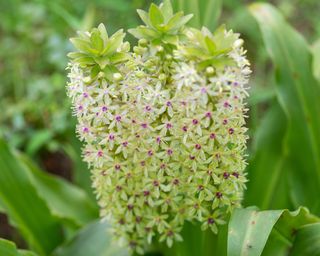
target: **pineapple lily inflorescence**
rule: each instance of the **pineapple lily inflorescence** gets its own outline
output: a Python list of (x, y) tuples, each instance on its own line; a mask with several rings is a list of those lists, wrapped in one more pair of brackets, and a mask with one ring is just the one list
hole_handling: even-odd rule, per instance
[(182, 12), (174, 14), (169, 0), (158, 6), (152, 4), (148, 12), (137, 10), (145, 25), (128, 31), (140, 40), (131, 52), (129, 42), (123, 42), (125, 35), (121, 29), (110, 37), (102, 24), (88, 32), (80, 32), (78, 37), (71, 39), (78, 51), (70, 53), (68, 93), (73, 103), (74, 114), (78, 119), (77, 133), (84, 143), (83, 156), (92, 171), (93, 184), (100, 207), (102, 216), (108, 217), (113, 226), (115, 235), (124, 240), (134, 250), (142, 252), (145, 245), (153, 240), (165, 241), (170, 247), (174, 240), (183, 240), (179, 234), (185, 221), (200, 222), (203, 228), (217, 232), (217, 225), (222, 224), (234, 207), (240, 206), (246, 179), (243, 171), (245, 167), (244, 153), (246, 148), (245, 105), (247, 79), (250, 73), (249, 64), (246, 58), (239, 35), (220, 27), (213, 34), (206, 28), (199, 30), (186, 26), (192, 15), (184, 16)]

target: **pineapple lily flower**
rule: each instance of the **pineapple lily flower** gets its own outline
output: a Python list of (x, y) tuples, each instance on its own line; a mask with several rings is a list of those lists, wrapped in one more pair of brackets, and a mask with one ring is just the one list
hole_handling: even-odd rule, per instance
[(71, 39), (78, 51), (69, 54), (70, 59), (67, 92), (73, 103), (73, 112), (78, 120), (77, 133), (84, 144), (83, 157), (91, 169), (93, 182), (102, 217), (107, 217), (113, 226), (114, 234), (131, 248), (139, 253), (143, 253), (147, 244), (153, 241), (165, 241), (168, 246), (183, 239), (180, 234), (185, 221), (200, 222), (203, 229), (211, 229), (214, 233), (218, 232), (218, 226), (224, 224), (229, 213), (240, 205), (246, 180), (244, 169), (246, 165), (245, 154), (247, 136), (245, 127), (247, 86), (250, 69), (239, 35), (220, 27), (216, 32), (212, 33), (207, 29), (199, 30), (186, 26), (192, 15), (184, 16), (182, 12), (174, 14), (169, 0), (158, 6), (152, 4), (148, 12), (137, 10), (145, 25), (129, 31), (140, 40), (131, 52), (129, 43), (123, 41), (125, 36), (121, 30), (109, 37), (103, 24), (87, 32), (80, 32), (78, 37)]

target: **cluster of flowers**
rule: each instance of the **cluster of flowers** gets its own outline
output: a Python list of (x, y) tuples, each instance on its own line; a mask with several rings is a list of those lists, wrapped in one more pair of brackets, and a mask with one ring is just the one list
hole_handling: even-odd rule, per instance
[(182, 12), (174, 14), (169, 0), (158, 6), (152, 4), (148, 13), (138, 9), (138, 13), (146, 25), (128, 31), (141, 40), (130, 52), (129, 43), (123, 41), (125, 34), (120, 30), (110, 37), (102, 24), (88, 32), (79, 32), (79, 37), (70, 39), (79, 51), (68, 54), (70, 58), (67, 91), (73, 103), (74, 114), (78, 119), (77, 131), (81, 140), (85, 142), (83, 157), (92, 170), (93, 184), (101, 210), (101, 215), (109, 218), (113, 225), (115, 234), (124, 240), (134, 250), (142, 252), (145, 244), (155, 239), (166, 242), (170, 247), (174, 240), (181, 240), (180, 232), (185, 221), (197, 221), (202, 223), (202, 228), (217, 232), (217, 225), (222, 224), (230, 211), (240, 205), (246, 180), (243, 171), (246, 165), (244, 158), (246, 142), (245, 114), (247, 110), (244, 101), (247, 96), (246, 86), (250, 69), (239, 35), (220, 27), (213, 34), (204, 27), (201, 31), (185, 26), (192, 15), (184, 16)]

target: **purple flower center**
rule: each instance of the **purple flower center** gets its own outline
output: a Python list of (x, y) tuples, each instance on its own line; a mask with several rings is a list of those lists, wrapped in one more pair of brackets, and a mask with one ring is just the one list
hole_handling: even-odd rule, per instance
[(128, 143), (129, 142), (125, 141), (121, 144), (125, 147), (127, 147)]
[(149, 156), (152, 156), (153, 155), (153, 151), (151, 150), (149, 150), (148, 153)]
[(103, 152), (102, 151), (98, 151), (97, 155), (99, 156), (97, 157), (102, 157), (103, 156)]
[(226, 125), (228, 122), (228, 120), (226, 119), (223, 120), (223, 125)]
[(115, 167), (116, 170), (120, 170), (121, 166), (118, 164), (116, 164)]
[(145, 161), (141, 161), (140, 164), (141, 166), (145, 166)]
[(133, 205), (132, 204), (128, 204), (127, 207), (129, 211), (133, 210)]
[(200, 122), (196, 119), (193, 119), (192, 121), (193, 125), (196, 125)]
[(199, 192), (200, 191), (204, 190), (204, 186), (203, 185), (199, 185), (198, 188)]
[(189, 159), (192, 160), (196, 159), (195, 158), (195, 156), (189, 155)]
[(159, 145), (161, 141), (161, 137), (157, 137), (156, 140), (156, 141)]
[(105, 112), (109, 109), (105, 106), (103, 106), (102, 109), (103, 112)]
[(228, 132), (229, 134), (233, 134), (234, 133), (234, 129), (233, 128), (229, 128)]
[(178, 185), (179, 184), (179, 180), (178, 179), (174, 179), (173, 182), (174, 185)]
[(167, 153), (170, 157), (173, 153), (173, 150), (172, 149), (168, 149), (167, 152)]
[(83, 131), (84, 133), (88, 133), (89, 132), (89, 128), (85, 127), (84, 126)]
[(201, 145), (200, 144), (196, 144), (195, 147), (198, 151), (199, 150), (201, 149)]
[(223, 106), (226, 108), (230, 107), (231, 106), (228, 102), (224, 102)]
[(208, 218), (207, 223), (210, 225), (214, 224), (215, 222), (213, 218)]
[(209, 118), (213, 117), (212, 116), (211, 112), (207, 112), (205, 115), (205, 117)]
[(146, 111), (151, 111), (151, 107), (148, 105), (145, 107)]
[(230, 174), (226, 172), (224, 172), (223, 175), (224, 178), (227, 179), (229, 178)]
[(204, 86), (202, 89), (201, 87), (201, 93), (203, 93), (203, 94), (207, 92), (207, 90)]
[(167, 130), (168, 129), (172, 128), (172, 124), (171, 123), (167, 123), (166, 126)]
[(117, 115), (115, 118), (117, 122), (120, 122), (122, 118), (120, 115)]
[(165, 169), (166, 168), (166, 164), (162, 163), (160, 166), (160, 169)]
[(88, 98), (89, 94), (88, 96), (88, 93), (84, 92), (83, 95), (84, 98)]
[(119, 184), (118, 186), (117, 184), (116, 189), (118, 192), (122, 190), (122, 188)]
[(237, 178), (239, 178), (239, 173), (237, 172), (233, 172), (232, 175)]
[(147, 129), (148, 125), (147, 123), (143, 123), (142, 122), (141, 127), (145, 129), (146, 127)]
[(78, 110), (81, 110), (79, 111), (83, 110), (83, 106), (81, 105), (79, 105), (78, 108)]
[(175, 233), (171, 230), (170, 229), (167, 233), (168, 238), (169, 237), (172, 237), (174, 234)]
[(187, 132), (188, 128), (187, 126), (183, 126), (182, 129), (184, 132)]
[(115, 138), (116, 137), (112, 134), (109, 135), (109, 140), (114, 140)]
[(159, 181), (158, 180), (154, 180), (153, 183), (154, 186), (157, 187), (159, 186)]
[(166, 104), (166, 106), (171, 107), (172, 105), (173, 104), (169, 101), (167, 101)]
[(220, 192), (216, 192), (216, 194), (215, 194), (218, 199), (220, 199), (222, 197), (222, 193)]
[(143, 195), (145, 196), (149, 196), (150, 195), (150, 191), (146, 190), (147, 191), (143, 191)]
[(216, 137), (215, 133), (211, 133), (210, 135), (210, 139), (215, 139)]

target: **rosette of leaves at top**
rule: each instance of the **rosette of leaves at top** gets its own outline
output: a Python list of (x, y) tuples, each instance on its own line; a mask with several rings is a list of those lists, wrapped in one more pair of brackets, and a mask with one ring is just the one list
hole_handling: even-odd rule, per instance
[[(165, 241), (169, 247), (176, 240), (182, 240), (180, 233), (185, 221), (199, 222), (203, 229), (210, 229), (214, 232), (218, 232), (218, 225), (224, 224), (228, 215), (235, 207), (240, 206), (246, 180), (244, 170), (246, 164), (244, 156), (247, 138), (245, 124), (247, 90), (246, 86), (250, 72), (249, 66), (239, 35), (226, 30), (222, 27), (212, 34), (207, 29), (197, 30), (186, 25), (190, 16), (185, 16), (181, 13), (173, 14), (170, 2), (166, 0), (161, 6), (151, 5), (148, 13), (139, 11), (146, 25), (130, 31), (139, 39), (138, 46), (133, 47), (133, 52), (129, 51), (128, 43), (123, 42), (123, 32), (118, 32), (109, 38), (102, 25), (88, 32), (80, 33), (78, 39), (72, 39), (79, 51), (71, 54), (69, 80), (67, 87), (68, 94), (72, 100), (74, 112), (78, 119), (77, 133), (84, 143), (83, 156), (91, 168), (93, 183), (101, 210), (101, 216), (107, 217), (114, 227), (114, 234), (135, 251), (142, 253), (148, 243), (155, 241)], [(114, 56), (120, 56), (115, 62)], [(98, 38), (99, 43), (92, 43)]]
[(164, 1), (159, 7), (152, 3), (150, 7), (148, 12), (139, 9), (137, 11), (141, 19), (145, 24), (138, 27), (134, 29), (129, 29), (129, 32), (137, 38), (140, 39), (149, 41), (153, 45), (157, 45), (165, 47), (175, 47), (179, 39), (184, 36), (184, 25), (191, 19), (193, 15), (191, 14), (184, 16), (184, 13), (182, 12), (173, 13), (172, 5), (171, 5), (170, 1)]

